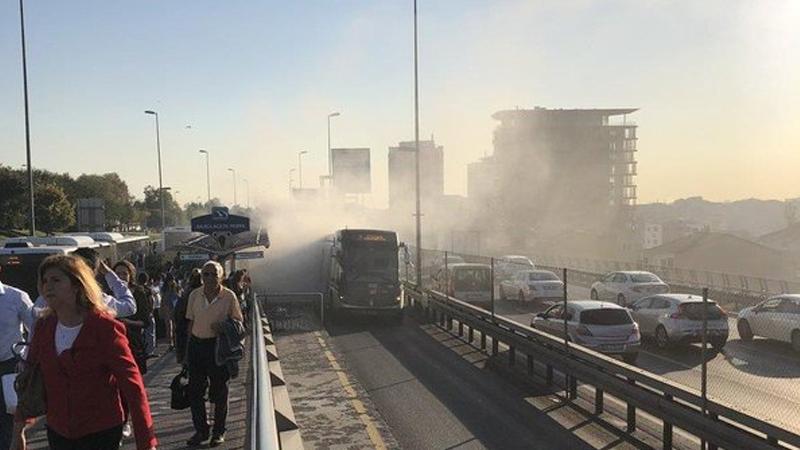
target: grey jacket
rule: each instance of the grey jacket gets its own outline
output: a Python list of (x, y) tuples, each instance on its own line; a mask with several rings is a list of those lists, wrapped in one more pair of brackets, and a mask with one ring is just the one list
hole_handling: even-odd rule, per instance
[(223, 324), (223, 330), (217, 337), (215, 351), (215, 361), (217, 366), (226, 366), (231, 379), (236, 378), (239, 371), (238, 362), (244, 357), (244, 345), (245, 329), (242, 322), (229, 317)]

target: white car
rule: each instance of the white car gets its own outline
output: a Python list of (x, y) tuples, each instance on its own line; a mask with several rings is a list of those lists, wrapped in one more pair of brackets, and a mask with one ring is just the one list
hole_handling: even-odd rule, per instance
[(639, 271), (621, 271), (617, 272), (612, 272), (603, 276), (600, 280), (592, 284), (591, 288), (590, 297), (595, 300), (604, 300), (613, 301), (622, 306), (628, 305), (641, 298), (652, 295), (661, 294), (669, 292), (669, 286), (657, 276), (649, 272)]
[[(654, 338), (656, 345), (660, 348), (666, 348), (673, 344), (687, 344), (702, 341), (703, 300), (700, 296), (689, 294), (661, 294), (643, 298), (633, 303), (629, 308), (632, 316), (639, 326), (642, 336)], [(728, 340), (729, 330), (727, 314), (713, 300), (709, 300), (705, 310), (708, 342), (715, 350), (720, 351)]]
[(522, 302), (529, 300), (563, 300), (563, 292), (564, 284), (555, 273), (543, 270), (524, 270), (516, 273), (508, 280), (501, 281), (499, 288), (499, 295), (501, 300), (516, 299)]
[(544, 312), (536, 315), (531, 322), (531, 327), (564, 338), (564, 322), (566, 318), (568, 340), (594, 350), (607, 354), (621, 356), (626, 363), (633, 364), (637, 361), (641, 343), (641, 338), (638, 325), (633, 320), (628, 310), (612, 303), (606, 302), (581, 300), (567, 302), (566, 315), (563, 304), (556, 304)]
[(506, 280), (511, 278), (515, 274), (520, 271), (536, 270), (536, 268), (533, 262), (527, 257), (519, 255), (505, 255), (495, 260), (495, 277), (499, 280)]
[(785, 294), (772, 297), (755, 306), (743, 309), (738, 313), (737, 327), (741, 340), (750, 341), (754, 336), (758, 336), (790, 343), (795, 351), (800, 352), (800, 295)]

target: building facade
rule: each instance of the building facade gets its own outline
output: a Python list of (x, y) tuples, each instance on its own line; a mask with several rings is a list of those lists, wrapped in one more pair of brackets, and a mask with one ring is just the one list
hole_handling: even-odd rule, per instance
[[(398, 146), (389, 148), (388, 158), (389, 208), (396, 211), (409, 213), (415, 210), (415, 141), (410, 141), (400, 142)], [(433, 206), (444, 194), (444, 173), (443, 146), (437, 146), (432, 138), (426, 141), (420, 141), (420, 184), (421, 200), (424, 211), (426, 206)]]

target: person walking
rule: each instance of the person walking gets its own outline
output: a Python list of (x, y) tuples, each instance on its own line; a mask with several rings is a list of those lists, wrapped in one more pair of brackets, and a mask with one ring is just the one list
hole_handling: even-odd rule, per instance
[[(113, 312), (107, 305), (91, 269), (81, 258), (65, 255), (53, 255), (44, 260), (38, 270), (38, 289), (48, 302), (42, 318), (37, 321), (27, 361), (31, 364), (38, 364), (44, 384), (46, 404), (47, 439), (51, 450), (117, 450), (120, 444), (125, 416), (121, 395), (125, 400), (133, 421), (137, 450), (154, 450), (157, 442), (144, 383), (131, 353), (122, 323), (114, 319)], [(35, 417), (25, 417), (18, 408), (16, 415), (11, 450), (27, 450), (25, 435), (26, 427), (35, 421)]]
[(205, 395), (208, 388), (209, 399), (214, 405), (214, 421), (210, 447), (220, 446), (224, 441), (228, 408), (228, 383), (230, 374), (226, 365), (216, 365), (216, 342), (227, 321), (231, 319), (241, 323), (243, 319), (235, 293), (221, 285), (224, 274), (224, 268), (216, 261), (208, 261), (203, 265), (201, 272), (204, 286), (191, 292), (187, 306), (186, 317), (189, 322), (189, 340), (187, 354), (189, 377), (189, 390), (192, 417), (195, 433), (187, 442), (190, 447), (199, 446), (209, 439), (209, 425), (206, 412)]
[(179, 295), (179, 288), (177, 282), (172, 274), (167, 274), (165, 277), (162, 290), (162, 298), (161, 307), (159, 310), (159, 316), (164, 325), (165, 334), (169, 343), (168, 351), (175, 349), (175, 342), (173, 320), (174, 311)]
[(149, 315), (144, 329), (145, 343), (145, 351), (148, 358), (155, 358), (161, 355), (156, 353), (157, 339), (157, 329), (156, 318), (159, 317), (159, 311), (162, 303), (160, 274), (156, 274), (145, 286), (149, 288), (153, 304), (153, 309)]
[(186, 361), (186, 351), (188, 339), (188, 321), (186, 318), (186, 314), (189, 296), (191, 292), (203, 285), (200, 268), (194, 268), (187, 280), (187, 284), (183, 287), (183, 292), (176, 303), (173, 314), (175, 325), (176, 360), (178, 364), (184, 364)]
[[(17, 343), (23, 341), (23, 329), (30, 331), (33, 324), (32, 303), (27, 293), (19, 289), (4, 284), (0, 280), (0, 376), (15, 373), (17, 364), (12, 348)], [(14, 420), (13, 415), (7, 413), (4, 402), (0, 414), (0, 450), (8, 450), (11, 442)], [(0, 400), (5, 398), (2, 384), (0, 384)], [(2, 274), (2, 270), (0, 265), (0, 277)]]

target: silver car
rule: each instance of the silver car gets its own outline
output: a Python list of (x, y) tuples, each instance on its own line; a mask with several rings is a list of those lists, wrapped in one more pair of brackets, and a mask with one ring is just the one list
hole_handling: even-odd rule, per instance
[[(638, 357), (640, 346), (640, 337), (639, 328), (632, 318), (628, 310), (612, 303), (599, 301), (582, 300), (567, 302), (566, 313), (568, 340), (596, 351), (612, 355), (620, 355), (625, 362), (633, 365)], [(536, 315), (531, 322), (531, 327), (564, 338), (565, 309), (563, 304), (558, 304), (551, 307), (544, 312)]]
[(515, 299), (521, 302), (528, 300), (537, 300), (541, 301), (552, 300), (559, 300), (563, 299), (563, 283), (554, 272), (542, 270), (527, 270), (518, 272), (509, 279), (501, 281), (499, 288), (500, 300)]
[(590, 297), (596, 300), (602, 300), (615, 301), (619, 305), (624, 306), (628, 305), (641, 298), (656, 294), (660, 294), (669, 292), (669, 286), (653, 273), (642, 271), (620, 271), (610, 273), (605, 275), (591, 286)]
[(785, 294), (769, 298), (758, 305), (741, 310), (738, 316), (737, 326), (741, 340), (750, 341), (754, 336), (758, 336), (790, 343), (795, 351), (800, 352), (800, 295)]
[[(666, 348), (674, 344), (685, 344), (702, 341), (703, 302), (701, 297), (689, 294), (662, 294), (643, 298), (637, 301), (630, 306), (631, 315), (638, 324), (643, 337), (652, 337), (659, 348)], [(727, 315), (714, 301), (709, 300), (706, 308), (707, 330), (707, 340), (714, 349), (719, 350), (726, 344), (729, 334), (729, 329)]]

